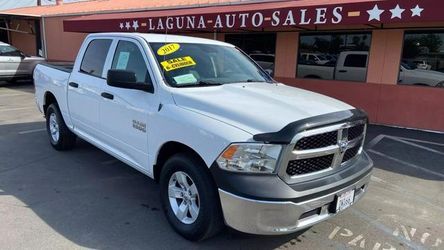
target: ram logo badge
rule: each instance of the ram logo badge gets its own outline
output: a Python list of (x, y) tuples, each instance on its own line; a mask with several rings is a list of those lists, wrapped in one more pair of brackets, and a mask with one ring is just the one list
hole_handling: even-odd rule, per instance
[(132, 123), (133, 128), (134, 128), (143, 132), (146, 133), (146, 123), (141, 122), (136, 120), (133, 120)]

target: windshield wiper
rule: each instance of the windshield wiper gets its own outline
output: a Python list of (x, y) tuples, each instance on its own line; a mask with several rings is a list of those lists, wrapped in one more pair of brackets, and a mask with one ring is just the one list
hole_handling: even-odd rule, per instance
[(193, 84), (181, 85), (176, 85), (176, 87), (182, 87), (180, 88), (189, 87), (194, 87), (211, 86), (219, 86), (223, 84), (217, 82), (203, 81), (202, 80), (198, 82)]
[(262, 80), (248, 79), (247, 80), (241, 81), (239, 81), (239, 83), (250, 82), (262, 82), (273, 83), (270, 81)]

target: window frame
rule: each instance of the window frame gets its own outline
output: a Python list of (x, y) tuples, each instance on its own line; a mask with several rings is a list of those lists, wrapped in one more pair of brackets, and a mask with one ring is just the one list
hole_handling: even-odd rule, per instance
[[(369, 42), (369, 46), (368, 53), (366, 72), (364, 78), (367, 80), (361, 81), (346, 80), (326, 79), (316, 79), (323, 81), (340, 81), (360, 83), (367, 83), (368, 70), (368, 66), (370, 65), (371, 52), (373, 40), (373, 30), (352, 30), (348, 31), (340, 30), (334, 30), (330, 31), (314, 31), (300, 32), (298, 38), (298, 46), (296, 54), (296, 62), (295, 75), (295, 79), (307, 79), (298, 76), (299, 59), (299, 55), (303, 53), (308, 54), (312, 52), (301, 52), (301, 38), (304, 36), (308, 36), (313, 35), (311, 36), (340, 35), (364, 35), (366, 34), (370, 36)], [(336, 64), (334, 68), (336, 71)], [(339, 55), (337, 59), (339, 59)], [(364, 52), (366, 51), (361, 51)]]
[(149, 65), (145, 54), (143, 48), (136, 42), (138, 41), (134, 41), (131, 39), (124, 39), (118, 38), (120, 39), (116, 39), (115, 44), (115, 48), (113, 45), (113, 52), (110, 59), (110, 65), (108, 70), (107, 68), (107, 71), (113, 69), (112, 66), (114, 62), (114, 60), (116, 56), (117, 50), (120, 42), (126, 42), (134, 44), (139, 50), (139, 52), (143, 59), (146, 67), (148, 76), (149, 76), (150, 82), (140, 82), (140, 84), (151, 85), (153, 85), (153, 81), (152, 74), (150, 74)]
[(404, 53), (405, 44), (406, 36), (412, 34), (422, 34), (439, 33), (444, 34), (444, 29), (442, 28), (437, 28), (435, 29), (431, 28), (427, 28), (425, 29), (407, 29), (403, 30), (403, 35), (401, 51), (398, 70), (398, 75), (396, 83), (396, 85), (404, 87), (418, 87), (433, 88), (442, 89), (441, 87), (435, 86), (411, 84), (407, 84), (403, 83), (400, 82), (401, 74), (401, 70)]
[[(139, 49), (145, 62), (151, 81), (151, 83), (153, 90), (152, 92), (145, 92), (147, 93), (154, 94), (156, 89), (156, 82), (158, 81), (154, 72), (149, 56), (151, 56), (151, 55), (155, 58), (154, 54), (152, 54), (153, 52), (149, 44), (145, 39), (139, 40), (134, 38), (126, 37), (114, 37), (113, 42), (111, 46), (109, 51), (107, 60), (104, 69), (104, 73), (107, 73), (111, 69), (113, 60), (116, 52), (117, 50), (118, 43), (121, 41), (126, 41), (134, 43)], [(144, 43), (148, 46), (146, 50), (143, 44)]]
[[(344, 62), (344, 63), (343, 67), (358, 68), (368, 68), (368, 64), (369, 56), (364, 54), (349, 54), (345, 57)], [(347, 61), (347, 59), (350, 57), (365, 57), (365, 61), (364, 66), (354, 66), (346, 65)]]
[[(114, 39), (109, 37), (96, 37), (98, 38), (93, 38), (88, 41), (88, 45), (86, 47), (81, 55), (82, 56), (81, 61), (78, 67), (78, 72), (89, 76), (102, 79), (106, 79), (103, 75), (105, 71), (105, 66), (107, 63), (109, 59), (108, 60), (111, 49), (114, 42)], [(109, 40), (110, 42), (109, 48), (108, 49), (106, 53), (105, 59), (102, 67), (102, 71), (100, 75), (95, 75), (82, 70), (82, 66), (85, 59), (86, 52), (87, 52), (92, 42), (96, 41), (98, 40)]]

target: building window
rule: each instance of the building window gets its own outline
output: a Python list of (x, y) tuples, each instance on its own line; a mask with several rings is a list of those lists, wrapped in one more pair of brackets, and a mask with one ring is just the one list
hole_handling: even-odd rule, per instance
[(420, 32), (407, 32), (404, 37), (404, 44), (400, 68), (399, 78), (398, 80), (399, 84), (436, 87), (444, 87), (444, 31), (422, 31)]
[(308, 34), (300, 34), (299, 45), (297, 72), (297, 77), (302, 78), (309, 78), (329, 80), (336, 80), (366, 82), (366, 78), (371, 38), (371, 33), (330, 33)]
[(276, 37), (276, 33), (255, 33), (251, 34), (225, 34), (225, 42), (230, 43), (236, 46), (242, 50), (250, 56), (254, 60), (266, 71), (271, 75), (274, 75), (275, 59)]

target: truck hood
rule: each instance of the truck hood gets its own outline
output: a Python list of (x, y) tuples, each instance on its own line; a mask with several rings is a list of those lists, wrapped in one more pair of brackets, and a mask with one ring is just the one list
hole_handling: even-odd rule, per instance
[(254, 135), (254, 134), (278, 131), (288, 124), (295, 121), (310, 117), (328, 113), (352, 109), (353, 107), (340, 101), (334, 99), (323, 95), (282, 84), (258, 83), (236, 83), (218, 86), (174, 89), (173, 95), (176, 105), (199, 113), (213, 118), (236, 127)]

